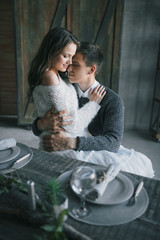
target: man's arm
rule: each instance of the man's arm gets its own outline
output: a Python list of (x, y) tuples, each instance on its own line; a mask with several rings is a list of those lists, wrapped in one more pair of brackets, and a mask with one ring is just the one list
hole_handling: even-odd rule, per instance
[(39, 136), (41, 135), (43, 131), (39, 130), (38, 125), (38, 121), (42, 119), (40, 118), (36, 118), (32, 124), (32, 130), (34, 134), (34, 135)]
[(123, 137), (124, 127), (124, 107), (123, 102), (119, 95), (118, 95), (111, 90), (109, 90), (105, 99), (103, 100), (101, 108), (96, 117), (91, 123), (88, 128), (90, 133), (94, 136), (92, 136), (87, 138), (85, 137), (79, 137), (78, 142), (77, 150), (80, 151), (80, 150), (87, 151), (95, 150), (97, 151), (101, 150), (105, 150), (113, 152), (117, 151), (121, 143)]
[(50, 152), (51, 151), (57, 151), (71, 149), (75, 150), (77, 148), (78, 142), (78, 138), (70, 138), (66, 137), (65, 133), (62, 131), (58, 132), (60, 133), (49, 135), (47, 135), (43, 137), (43, 147), (46, 151)]

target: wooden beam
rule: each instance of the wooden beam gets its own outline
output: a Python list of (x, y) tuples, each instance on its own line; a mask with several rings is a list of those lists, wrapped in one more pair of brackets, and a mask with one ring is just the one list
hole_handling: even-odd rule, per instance
[(103, 19), (99, 28), (98, 33), (95, 40), (95, 44), (100, 45), (101, 45), (102, 42), (104, 38), (103, 39), (104, 33), (108, 27), (109, 24), (112, 16), (112, 14), (114, 14), (117, 2), (117, 0), (110, 0), (107, 8), (106, 9)]
[(60, 27), (61, 25), (62, 20), (66, 12), (67, 4), (68, 4), (68, 0), (59, 0), (58, 5), (57, 3), (57, 8), (52, 21), (51, 24), (50, 29), (53, 29), (55, 27)]

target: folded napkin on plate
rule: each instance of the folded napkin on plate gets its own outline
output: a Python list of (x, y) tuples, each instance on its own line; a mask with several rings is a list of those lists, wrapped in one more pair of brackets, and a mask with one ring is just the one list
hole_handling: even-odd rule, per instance
[(104, 179), (101, 183), (97, 183), (93, 190), (88, 194), (87, 195), (87, 199), (93, 200), (97, 199), (102, 196), (107, 187), (109, 183), (110, 182), (115, 179), (115, 178), (118, 174), (121, 169), (120, 164), (110, 164), (108, 167), (108, 168), (105, 174)]
[(13, 138), (8, 138), (6, 139), (0, 140), (0, 150), (3, 150), (16, 146), (16, 140)]

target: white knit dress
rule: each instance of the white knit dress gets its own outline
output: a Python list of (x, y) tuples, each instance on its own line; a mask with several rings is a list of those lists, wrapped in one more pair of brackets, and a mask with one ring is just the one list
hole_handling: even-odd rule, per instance
[[(36, 86), (33, 92), (33, 95), (35, 107), (37, 115), (37, 117), (43, 117), (46, 112), (54, 105), (55, 109), (55, 112), (63, 110), (67, 110), (67, 113), (72, 116), (72, 121), (74, 122), (70, 125), (64, 127), (66, 131), (65, 134), (69, 137), (84, 136), (88, 136), (89, 134), (87, 127), (88, 125), (95, 116), (100, 108), (100, 105), (95, 102), (96, 101), (91, 101), (86, 104), (80, 109), (78, 107), (78, 99), (76, 91), (72, 84), (64, 81), (59, 77), (60, 82), (58, 85), (52, 86), (44, 86), (40, 85)], [(41, 137), (41, 140), (44, 135), (51, 134), (47, 131), (44, 131)]]
[[(64, 127), (66, 131), (66, 135), (70, 137), (83, 136), (89, 136), (87, 128), (88, 125), (97, 113), (100, 108), (100, 105), (93, 101), (86, 104), (80, 109), (78, 107), (78, 99), (76, 91), (72, 84), (64, 82), (60, 77), (60, 83), (55, 86), (44, 86), (40, 85), (35, 87), (33, 94), (34, 102), (37, 113), (37, 117), (43, 117), (46, 112), (54, 105), (56, 111), (67, 110), (68, 114), (72, 116), (73, 123), (70, 125)], [(154, 172), (152, 166), (151, 160), (146, 156), (142, 153), (136, 151), (132, 149), (128, 149), (122, 146), (121, 145), (117, 153), (110, 152), (105, 150), (97, 151), (77, 151), (71, 150), (52, 152), (57, 154), (79, 160), (89, 162), (100, 165), (107, 166), (112, 163), (116, 164), (121, 165), (121, 170), (132, 173), (152, 178), (154, 176)], [(51, 133), (44, 131), (40, 138), (40, 149), (42, 149), (42, 137)]]

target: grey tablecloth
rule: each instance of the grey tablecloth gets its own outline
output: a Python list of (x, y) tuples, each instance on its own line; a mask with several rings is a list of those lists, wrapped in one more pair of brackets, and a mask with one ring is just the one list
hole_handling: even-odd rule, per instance
[[(148, 208), (144, 214), (139, 218), (129, 223), (124, 224), (116, 226), (108, 227), (94, 226), (79, 222), (69, 217), (66, 223), (72, 226), (81, 233), (86, 235), (95, 240), (136, 240), (152, 240), (150, 239), (159, 240), (160, 238), (160, 181), (146, 178), (134, 175), (133, 176), (138, 180), (144, 180), (144, 186), (148, 194), (149, 198), (149, 204)], [(87, 165), (87, 163), (58, 156), (56, 154), (48, 153), (36, 149), (32, 149), (33, 153), (33, 157), (31, 161), (24, 168), (20, 169), (14, 174), (26, 181), (29, 179), (36, 183), (36, 190), (43, 198), (44, 187), (49, 180), (54, 177), (57, 177), (64, 172), (71, 169), (76, 166), (81, 165)], [(31, 233), (35, 233), (39, 230), (33, 226), (27, 226), (21, 221), (17, 220), (17, 223), (15, 220), (11, 219), (0, 218), (0, 239), (8, 239), (6, 240), (15, 239), (17, 240), (22, 239), (30, 239)], [(6, 233), (7, 238), (4, 237)]]

